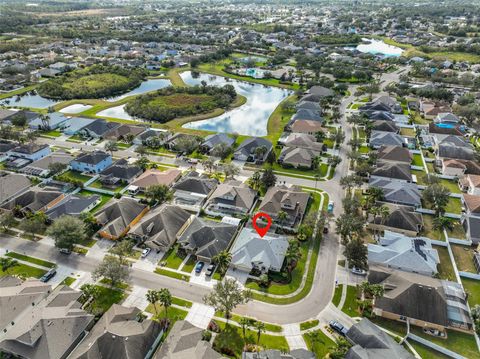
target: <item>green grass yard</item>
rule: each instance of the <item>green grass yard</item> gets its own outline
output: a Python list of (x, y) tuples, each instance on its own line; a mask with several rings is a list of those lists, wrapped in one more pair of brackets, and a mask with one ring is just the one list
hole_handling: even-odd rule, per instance
[(343, 312), (352, 317), (357, 317), (361, 315), (358, 311), (357, 294), (357, 288), (354, 286), (348, 286), (347, 289), (347, 293), (344, 305), (342, 309)]
[(320, 359), (325, 357), (330, 351), (332, 347), (335, 347), (335, 342), (332, 340), (325, 334), (320, 330), (316, 330), (307, 333), (303, 335), (307, 348), (311, 351), (315, 353), (316, 357)]
[(332, 299), (332, 301), (333, 305), (338, 306), (340, 302), (342, 294), (343, 288), (343, 284), (339, 285), (335, 288), (334, 295)]
[(423, 167), (423, 163), (422, 156), (419, 154), (413, 154), (412, 165), (416, 166)]
[(468, 302), (471, 308), (472, 307), (476, 305), (480, 305), (480, 281), (468, 278), (461, 278), (462, 283), (466, 292), (468, 296)]
[(172, 278), (188, 282), (190, 280), (190, 276), (186, 274), (183, 274), (165, 269), (158, 266), (154, 272), (157, 274), (166, 276)]
[[(474, 251), (472, 247), (459, 245), (451, 244), (451, 248), (454, 256), (455, 262), (459, 271), (469, 272), (477, 274), (477, 271), (473, 261)], [(478, 284), (480, 287), (480, 282)]]
[(0, 277), (8, 275), (12, 275), (17, 276), (28, 278), (32, 277), (37, 279), (43, 276), (47, 271), (36, 267), (34, 267), (19, 263), (19, 265), (11, 268), (5, 272), (0, 269)]
[(118, 304), (124, 300), (125, 296), (124, 292), (119, 290), (105, 287), (104, 286), (96, 285), (99, 292), (99, 296), (88, 305), (87, 308), (88, 311), (97, 315), (100, 315), (104, 313), (114, 304)]
[(442, 279), (448, 280), (455, 281), (455, 274), (452, 262), (451, 261), (446, 247), (437, 246), (433, 246), (437, 251), (439, 255), (440, 260), (440, 264), (438, 266), (439, 277)]
[(48, 268), (52, 268), (56, 267), (56, 264), (51, 262), (47, 261), (37, 258), (21, 254), (14, 252), (10, 252), (5, 255), (7, 256), (16, 259), (32, 263), (41, 266)]

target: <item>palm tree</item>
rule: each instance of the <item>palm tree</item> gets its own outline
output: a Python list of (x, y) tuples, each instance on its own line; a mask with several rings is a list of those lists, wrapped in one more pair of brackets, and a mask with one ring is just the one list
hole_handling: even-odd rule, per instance
[(224, 273), (227, 269), (231, 262), (232, 258), (232, 254), (229, 252), (225, 250), (223, 250), (213, 257), (213, 261), (216, 263), (218, 268), (221, 273)]
[(285, 254), (285, 258), (287, 262), (287, 270), (289, 274), (290, 278), (291, 277), (291, 273), (295, 267), (298, 261), (301, 257), (301, 253), (300, 249), (299, 242), (295, 240), (290, 240), (289, 242), (289, 246)]
[(254, 151), (255, 155), (255, 159), (258, 160), (263, 160), (263, 158), (265, 154), (268, 150), (266, 146), (260, 146), (254, 149), (256, 150)]
[(259, 171), (255, 171), (249, 179), (249, 183), (251, 187), (255, 190), (258, 190), (260, 187), (262, 182), (261, 181), (261, 172)]
[(113, 156), (113, 152), (118, 150), (118, 146), (116, 141), (112, 140), (110, 141), (108, 141), (105, 145), (105, 150), (111, 152), (112, 157)]
[(156, 304), (159, 300), (159, 293), (158, 291), (149, 289), (146, 294), (146, 298), (149, 303), (153, 305), (156, 317), (157, 315), (158, 317), (158, 312)]
[(454, 228), (453, 220), (450, 218), (441, 216), (439, 217), (435, 217), (433, 220), (433, 228), (440, 231), (447, 230), (452, 231)]
[(260, 341), (261, 335), (261, 334), (265, 332), (266, 328), (264, 323), (259, 321), (256, 321), (255, 323), (255, 327), (257, 331), (257, 346), (258, 346)]
[(6, 273), (8, 275), (11, 268), (18, 266), (19, 266), (19, 264), (17, 260), (10, 258), (4, 257), (0, 257), (0, 265), (2, 272)]
[(288, 218), (288, 214), (285, 212), (286, 211), (280, 210), (277, 215), (277, 218), (280, 225), (284, 225), (283, 224), (286, 220)]
[(158, 293), (159, 297), (158, 298), (159, 301), (165, 309), (165, 318), (169, 317), (168, 316), (168, 306), (169, 308), (172, 304), (172, 296), (170, 292), (167, 288), (162, 288)]
[(250, 323), (250, 319), (246, 318), (247, 317), (242, 317), (239, 322), (242, 328), (243, 340), (246, 341), (246, 330)]

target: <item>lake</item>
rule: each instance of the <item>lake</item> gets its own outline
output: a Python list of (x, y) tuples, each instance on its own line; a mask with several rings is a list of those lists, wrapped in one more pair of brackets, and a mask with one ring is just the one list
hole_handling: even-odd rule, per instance
[(112, 98), (108, 98), (107, 101), (111, 102), (115, 102), (129, 96), (137, 95), (167, 87), (171, 85), (170, 79), (150, 79), (145, 81), (138, 87), (126, 93)]
[(135, 120), (135, 118), (134, 118), (127, 113), (124, 108), (126, 104), (118, 106), (109, 108), (96, 113), (97, 116), (108, 117), (121, 119), (128, 120)]
[(386, 57), (398, 57), (403, 53), (403, 49), (395, 46), (389, 45), (384, 42), (380, 40), (370, 39), (361, 39), (364, 41), (368, 41), (368, 44), (361, 44), (356, 47), (357, 50), (363, 53), (369, 53), (374, 55), (378, 54), (383, 55)]
[(3, 105), (13, 107), (29, 107), (33, 108), (44, 109), (55, 105), (61, 101), (52, 100), (42, 97), (37, 94), (33, 95), (34, 94), (27, 94), (20, 96), (14, 96), (0, 101), (0, 104)]
[(80, 113), (89, 109), (93, 107), (90, 105), (78, 104), (74, 104), (69, 106), (62, 108), (64, 109), (59, 110), (59, 112), (63, 113), (67, 113), (76, 114)]
[(197, 121), (188, 123), (182, 127), (186, 128), (204, 130), (217, 132), (232, 133), (237, 133), (242, 135), (257, 136), (263, 136), (267, 135), (267, 125), (269, 117), (282, 100), (292, 93), (285, 89), (249, 83), (218, 76), (201, 73), (199, 76), (193, 77), (191, 71), (180, 73), (184, 82), (189, 85), (200, 85), (201, 81), (205, 81), (210, 85), (222, 86), (226, 84), (230, 84), (234, 86), (238, 94), (245, 96), (247, 100), (245, 104), (237, 108), (231, 110), (219, 116), (206, 120)]

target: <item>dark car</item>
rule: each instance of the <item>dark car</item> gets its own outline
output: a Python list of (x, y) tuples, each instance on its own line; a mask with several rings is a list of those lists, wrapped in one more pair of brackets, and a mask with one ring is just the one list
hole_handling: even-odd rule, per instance
[(204, 262), (198, 262), (195, 267), (195, 273), (200, 273), (202, 270), (205, 264)]
[(205, 275), (209, 277), (213, 275), (216, 266), (214, 264), (210, 264), (207, 268), (205, 274)]
[(66, 254), (69, 255), (71, 254), (71, 250), (70, 250), (66, 248), (62, 248), (58, 251), (62, 254)]
[(56, 275), (56, 269), (50, 269), (48, 272), (43, 275), (40, 279), (40, 281), (45, 283), (47, 282)]
[(329, 230), (329, 229), (326, 225), (323, 229), (323, 233), (326, 234), (328, 234)]
[(329, 322), (329, 326), (340, 335), (345, 336), (348, 331), (349, 330), (340, 323), (336, 321), (333, 320)]

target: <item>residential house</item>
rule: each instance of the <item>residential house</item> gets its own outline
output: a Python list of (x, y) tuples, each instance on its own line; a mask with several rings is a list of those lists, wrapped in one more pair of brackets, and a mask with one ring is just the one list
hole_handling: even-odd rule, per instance
[(322, 110), (320, 104), (318, 103), (313, 102), (309, 101), (300, 101), (295, 106), (297, 110), (304, 109), (305, 109), (317, 112), (319, 114), (321, 114)]
[(360, 112), (367, 111), (385, 111), (394, 113), (399, 114), (403, 113), (403, 109), (399, 102), (395, 99), (389, 96), (381, 96), (370, 102), (369, 102), (359, 108)]
[(57, 112), (47, 114), (43, 117), (39, 117), (31, 121), (30, 121), (28, 125), (30, 129), (37, 130), (44, 130), (46, 131), (51, 130), (55, 130), (59, 128), (63, 127), (68, 118), (64, 114)]
[(403, 182), (392, 179), (381, 177), (371, 177), (369, 183), (370, 187), (380, 188), (382, 191), (382, 197), (381, 201), (397, 204), (411, 206), (417, 208), (421, 207), (422, 203), (421, 202), (422, 196), (416, 184)]
[(65, 358), (77, 345), (94, 323), (94, 316), (84, 311), (78, 301), (82, 293), (61, 284), (54, 289), (49, 285), (36, 280), (30, 279), (23, 282), (16, 278), (7, 277), (0, 282), (0, 320), (2, 332), (0, 339), (0, 351), (17, 358), (42, 359), (58, 359)]
[[(275, 186), (268, 189), (258, 209), (261, 212), (267, 213), (280, 226), (292, 229), (298, 226), (301, 222), (305, 213), (310, 198), (310, 194), (303, 191), (300, 187), (294, 186), (290, 187), (284, 186)], [(279, 218), (279, 213), (286, 213), (286, 219)]]
[(301, 133), (291, 133), (283, 140), (279, 140), (279, 144), (286, 146), (284, 147), (305, 148), (310, 149), (321, 152), (324, 144), (317, 142), (316, 137), (312, 135)]
[(382, 146), (378, 149), (377, 156), (378, 160), (390, 161), (403, 162), (409, 164), (412, 162), (413, 157), (409, 150), (406, 148), (398, 146)]
[(10, 123), (11, 119), (15, 117), (16, 114), (17, 116), (18, 111), (16, 111), (8, 109), (0, 109), (0, 123)]
[(235, 142), (235, 139), (231, 137), (224, 133), (215, 133), (217, 134), (208, 135), (204, 140), (201, 145), (201, 149), (206, 153), (211, 153), (212, 150), (217, 146), (221, 144), (226, 145), (224, 146), (232, 148)]
[(464, 214), (463, 216), (462, 214), (461, 222), (466, 234), (466, 238), (476, 245), (476, 244), (480, 243), (480, 216), (474, 215), (470, 215)]
[(373, 312), (377, 315), (389, 319), (404, 322), (408, 320), (410, 324), (422, 328), (443, 331), (447, 328), (471, 333), (472, 329), (472, 322), (467, 304), (466, 297), (461, 284), (418, 274), (372, 266), (367, 280), (372, 284), (380, 284), (386, 289), (383, 296), (375, 299)]
[(313, 150), (307, 148), (291, 147), (284, 147), (282, 150), (278, 159), (278, 163), (285, 167), (290, 167), (307, 169), (311, 169), (314, 165), (316, 158), (320, 156), (321, 152)]
[(179, 207), (174, 205), (163, 204), (163, 205), (149, 212), (136, 224), (132, 228), (129, 235), (140, 243), (144, 243), (148, 247), (158, 251), (167, 251), (175, 242), (179, 233), (183, 232), (191, 216), (192, 215)]
[(205, 175), (201, 175), (195, 171), (191, 171), (171, 187), (175, 191), (173, 201), (177, 205), (186, 209), (199, 210), (203, 205), (209, 196), (216, 188), (218, 184), (218, 180), (212, 179)]
[(127, 359), (144, 359), (149, 352), (156, 349), (158, 337), (163, 334), (161, 324), (157, 321), (142, 318), (142, 310), (135, 307), (128, 308), (114, 303), (103, 315), (82, 341), (73, 351), (68, 358), (71, 359), (100, 359), (104, 358)]
[(94, 151), (92, 152), (88, 152), (82, 153), (75, 158), (70, 164), (72, 170), (80, 172), (95, 173), (99, 173), (101, 172), (112, 164), (112, 159), (111, 155), (105, 152), (101, 151)]
[(244, 228), (237, 237), (230, 251), (232, 257), (231, 266), (236, 269), (249, 273), (253, 270), (263, 273), (274, 272), (280, 272), (283, 266), (285, 255), (289, 246), (287, 237), (268, 233), (261, 238), (256, 231), (251, 228)]
[(461, 179), (466, 175), (480, 175), (480, 164), (476, 161), (471, 160), (453, 159), (445, 158), (441, 160), (441, 166), (442, 174), (444, 175), (457, 177)]
[(9, 157), (9, 153), (12, 149), (16, 147), (17, 145), (16, 143), (0, 139), (0, 162), (2, 162), (6, 161)]
[(33, 187), (10, 200), (4, 203), (0, 208), (6, 210), (12, 211), (16, 208), (20, 208), (23, 213), (36, 213), (37, 211), (41, 211), (45, 212), (62, 200), (65, 196), (63, 193), (54, 188), (44, 187), (46, 188)]
[(373, 122), (372, 129), (374, 131), (390, 132), (398, 134), (400, 130), (399, 128), (394, 122), (390, 121), (381, 120), (377, 120)]
[(423, 237), (418, 237), (412, 238), (395, 232), (385, 231), (383, 236), (379, 238), (378, 244), (368, 244), (368, 261), (370, 265), (372, 264), (389, 268), (431, 276), (438, 274), (437, 266), (441, 263), (439, 257), (437, 250), (433, 248), (430, 239)]
[(459, 125), (450, 125), (446, 126), (441, 124), (437, 124), (433, 122), (429, 122), (428, 129), (428, 133), (432, 135), (438, 134), (445, 135), (463, 136), (464, 135), (463, 128)]
[(134, 138), (146, 130), (145, 126), (138, 126), (123, 124), (112, 128), (103, 134), (102, 138), (113, 140), (117, 140), (122, 141), (129, 142), (129, 140)]
[(377, 149), (383, 146), (399, 146), (401, 147), (405, 145), (405, 141), (402, 136), (393, 132), (376, 131), (372, 131), (370, 137), (369, 142), (369, 146), (375, 149)]
[(317, 122), (322, 125), (324, 121), (324, 119), (320, 114), (320, 113), (314, 110), (307, 109), (303, 108), (304, 109), (297, 109), (297, 112), (293, 115), (289, 121), (289, 125), (297, 121), (303, 120), (304, 122), (305, 120)]
[(25, 191), (31, 186), (31, 182), (26, 176), (18, 174), (13, 174), (4, 172), (0, 172), (0, 204), (5, 202), (9, 200)]
[(101, 119), (96, 119), (76, 132), (81, 136), (87, 138), (94, 138), (96, 139), (103, 138), (103, 136), (116, 128), (121, 126), (121, 124), (116, 122), (108, 121)]
[(75, 135), (82, 129), (88, 125), (95, 121), (95, 120), (82, 117), (70, 117), (62, 124), (61, 129), (61, 131), (66, 135), (72, 136)]
[(207, 201), (205, 209), (206, 213), (216, 216), (232, 215), (241, 216), (249, 213), (255, 202), (257, 194), (255, 191), (242, 182), (234, 180), (230, 180), (218, 185)]
[(322, 126), (322, 123), (317, 121), (307, 120), (297, 120), (292, 122), (289, 126), (291, 132), (298, 133), (302, 133), (312, 135), (314, 135), (319, 132), (325, 132), (325, 130)]
[(376, 166), (372, 172), (370, 177), (375, 179), (379, 177), (386, 178), (403, 182), (412, 182), (413, 178), (410, 169), (410, 164), (403, 162), (380, 160), (378, 160)]
[(172, 134), (165, 139), (164, 142), (165, 147), (171, 150), (177, 150), (177, 145), (178, 141), (184, 138), (190, 138), (195, 141), (199, 144), (200, 144), (200, 139), (196, 136), (183, 133), (178, 133)]
[(159, 185), (171, 186), (174, 183), (181, 177), (182, 171), (178, 169), (172, 168), (165, 171), (163, 171), (156, 169), (149, 169), (147, 170), (134, 180), (133, 180), (128, 188), (129, 193), (134, 194), (140, 192), (146, 192), (150, 186)]
[(348, 350), (345, 356), (345, 359), (361, 359), (365, 358), (378, 359), (382, 358), (401, 359), (412, 359), (415, 357), (401, 345), (395, 341), (392, 337), (382, 330), (369, 320), (365, 318), (351, 326), (346, 335), (347, 340), (354, 345)]
[(480, 216), (480, 195), (473, 195), (465, 193), (464, 193), (462, 197), (462, 202), (464, 206), (466, 214), (471, 215)]
[(47, 177), (51, 172), (50, 165), (57, 163), (63, 164), (67, 167), (74, 158), (74, 157), (69, 154), (60, 152), (54, 152), (43, 158), (34, 162), (29, 164), (21, 169), (20, 172), (30, 175), (33, 175), (43, 177)]
[(163, 145), (163, 141), (168, 137), (169, 133), (168, 131), (163, 129), (150, 128), (141, 133), (133, 140), (133, 144), (138, 145), (142, 144), (146, 144), (146, 142), (149, 138), (153, 137), (157, 137), (161, 139)]
[(317, 359), (315, 354), (305, 349), (294, 349), (287, 353), (276, 349), (266, 349), (268, 350), (263, 350), (256, 352), (248, 352), (244, 351), (242, 354), (242, 359)]
[(82, 213), (91, 211), (94, 208), (101, 202), (101, 197), (98, 195), (85, 196), (73, 195), (68, 195), (60, 201), (49, 208), (45, 213), (47, 215), (48, 219), (52, 221), (64, 215), (74, 216), (78, 217)]
[[(265, 139), (258, 137), (250, 137), (243, 141), (238, 147), (235, 151), (233, 156), (235, 160), (251, 162), (259, 163), (263, 163), (266, 159), (268, 155), (272, 150), (272, 146), (271, 142)], [(256, 149), (262, 149), (261, 151)]]
[(451, 108), (447, 105), (442, 104), (431, 101), (421, 101), (420, 106), (420, 111), (425, 119), (428, 119), (433, 120), (438, 114), (451, 112)]
[(308, 89), (305, 93), (305, 94), (318, 96), (321, 98), (326, 98), (333, 97), (335, 94), (336, 93), (332, 90), (328, 88), (321, 86), (312, 86), (312, 87)]
[(391, 231), (409, 236), (417, 236), (423, 228), (423, 218), (421, 214), (413, 211), (411, 207), (387, 204), (385, 205), (389, 210), (389, 214), (385, 219), (380, 216), (377, 216), (370, 218), (367, 227), (375, 231)]
[(116, 186), (116, 185), (129, 183), (136, 177), (143, 173), (142, 169), (134, 164), (130, 164), (128, 160), (123, 158), (118, 160), (110, 166), (103, 170), (100, 174), (99, 180), (103, 184), (107, 186)]
[(9, 157), (20, 158), (33, 162), (45, 157), (51, 153), (51, 150), (48, 144), (44, 144), (28, 143), (26, 144), (20, 145), (16, 147), (9, 151)]
[(97, 222), (103, 227), (98, 231), (101, 237), (115, 240), (120, 238), (127, 234), (131, 227), (135, 225), (145, 214), (150, 209), (145, 205), (144, 205), (132, 198), (123, 197), (119, 199), (113, 199), (96, 214)]
[[(460, 119), (455, 115), (450, 112), (446, 112), (444, 113), (440, 113), (435, 117), (434, 122), (434, 123), (441, 124), (445, 124), (454, 125), (459, 123), (460, 121)], [(443, 127), (441, 126), (436, 126), (439, 127)]]
[(190, 323), (184, 320), (180, 320), (175, 322), (167, 337), (157, 352), (154, 354), (153, 359), (221, 359), (224, 357), (212, 349), (211, 345), (206, 341), (202, 340), (204, 330), (196, 327)]
[(459, 185), (462, 191), (472, 195), (480, 195), (480, 175), (478, 175), (468, 174), (459, 180)]

